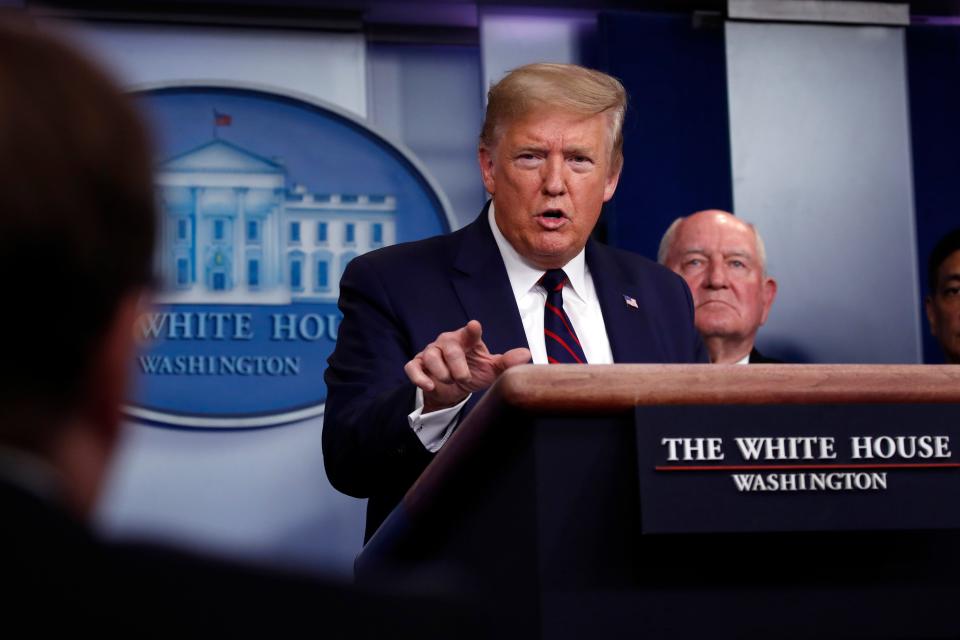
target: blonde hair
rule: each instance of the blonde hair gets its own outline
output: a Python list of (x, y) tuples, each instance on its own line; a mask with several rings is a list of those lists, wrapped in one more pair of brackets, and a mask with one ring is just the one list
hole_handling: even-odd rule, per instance
[(613, 168), (618, 168), (622, 162), (623, 135), (622, 130), (627, 100), (625, 89), (617, 79), (605, 73), (572, 64), (546, 63), (533, 63), (514, 69), (490, 88), (484, 124), (480, 136), (480, 145), (490, 149), (496, 145), (504, 125), (528, 114), (537, 109), (547, 106), (585, 115), (608, 113), (611, 131)]

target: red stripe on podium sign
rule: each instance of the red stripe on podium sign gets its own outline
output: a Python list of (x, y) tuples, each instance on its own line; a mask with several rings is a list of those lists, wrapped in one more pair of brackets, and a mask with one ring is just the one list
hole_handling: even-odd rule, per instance
[(734, 465), (698, 466), (655, 466), (655, 471), (745, 471), (768, 470), (804, 470), (827, 469), (884, 469), (935, 468), (960, 468), (960, 463), (866, 463), (864, 464), (814, 464), (804, 465), (800, 464), (788, 465)]

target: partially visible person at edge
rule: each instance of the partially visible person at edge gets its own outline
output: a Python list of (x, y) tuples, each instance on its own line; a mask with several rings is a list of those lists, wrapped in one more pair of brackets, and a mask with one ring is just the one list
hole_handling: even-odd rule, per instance
[(929, 292), (925, 300), (925, 309), (931, 333), (938, 341), (948, 364), (960, 364), (960, 229), (955, 229), (941, 238), (931, 253), (928, 264), (928, 280)]
[(241, 565), (152, 545), (106, 543), (87, 525), (123, 430), (120, 409), (134, 347), (133, 328), (142, 299), (152, 284), (151, 264), (156, 222), (148, 138), (130, 103), (98, 69), (62, 43), (12, 16), (0, 20), (0, 176), (0, 263), (8, 307), (0, 316), (0, 334), (6, 338), (0, 381), (0, 537), (4, 578), (3, 623), (10, 634), (41, 637), (91, 632), (100, 637), (267, 636), (309, 632), (325, 638), (443, 638), (481, 633), (459, 604), (431, 597), (364, 591), (334, 581)]
[(351, 260), (341, 280), (339, 305), (344, 315), (325, 377), (328, 390), (323, 435), (325, 469), (334, 487), (349, 495), (368, 498), (366, 538), (370, 537), (488, 387), (508, 368), (527, 362), (646, 363), (706, 362), (706, 352), (693, 324), (693, 308), (688, 288), (675, 274), (642, 257), (602, 245), (590, 239), (604, 203), (614, 195), (622, 166), (622, 129), (627, 98), (620, 81), (603, 73), (570, 64), (531, 64), (512, 71), (491, 88), (478, 151), (481, 179), (491, 198), (473, 223), (451, 234), (381, 249)]
[(711, 363), (718, 364), (779, 363), (782, 361), (764, 356), (755, 347), (756, 334), (766, 321), (777, 293), (777, 281), (767, 274), (766, 253), (762, 239), (755, 226), (719, 210), (705, 210), (675, 220), (663, 235), (658, 254), (658, 261), (683, 277), (689, 286), (694, 300), (696, 326), (708, 349)]

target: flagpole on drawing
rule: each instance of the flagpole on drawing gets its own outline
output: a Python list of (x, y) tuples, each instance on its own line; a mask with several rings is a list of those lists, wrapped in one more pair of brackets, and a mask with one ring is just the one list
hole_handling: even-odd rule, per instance
[(219, 112), (214, 107), (213, 112), (213, 136), (215, 139), (219, 139), (218, 131), (219, 127), (226, 126), (230, 126), (232, 123), (232, 117), (231, 115)]

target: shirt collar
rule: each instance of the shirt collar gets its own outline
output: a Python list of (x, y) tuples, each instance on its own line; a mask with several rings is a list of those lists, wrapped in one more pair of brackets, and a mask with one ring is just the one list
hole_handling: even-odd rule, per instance
[[(519, 254), (501, 232), (494, 217), (494, 204), (491, 200), (488, 213), (488, 221), (504, 263), (515, 298), (518, 302), (535, 287), (545, 271), (531, 264)], [(562, 267), (568, 278), (568, 285), (572, 290), (574, 295), (582, 300), (586, 300), (586, 274), (585, 247), (578, 254)]]

